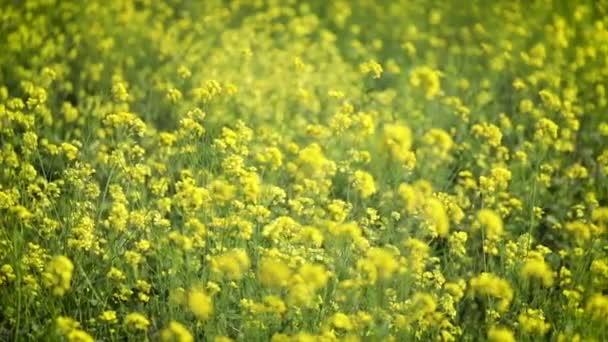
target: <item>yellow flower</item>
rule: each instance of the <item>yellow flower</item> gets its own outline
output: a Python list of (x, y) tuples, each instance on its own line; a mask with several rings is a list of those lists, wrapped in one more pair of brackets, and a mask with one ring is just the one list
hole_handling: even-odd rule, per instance
[(301, 278), (310, 288), (317, 289), (323, 288), (326, 284), (329, 278), (329, 274), (324, 266), (319, 264), (307, 264), (302, 265), (298, 271), (298, 274)]
[(280, 168), (283, 164), (283, 156), (280, 149), (276, 147), (266, 147), (264, 150), (256, 155), (256, 160), (260, 162), (269, 166), (271, 170), (276, 170)]
[(431, 314), (436, 311), (437, 307), (437, 303), (431, 294), (426, 292), (416, 292), (413, 296), (411, 300), (411, 305), (415, 311), (415, 315), (418, 315), (419, 317), (423, 317), (428, 314)]
[(74, 329), (68, 333), (66, 337), (68, 342), (94, 342), (95, 340), (93, 337), (86, 332), (82, 330), (78, 329)]
[(326, 158), (321, 147), (318, 143), (312, 143), (298, 152), (298, 157), (296, 161), (298, 169), (297, 169), (302, 176), (314, 178), (322, 178), (322, 177), (334, 175), (336, 170), (336, 166), (334, 162)]
[(142, 314), (135, 312), (129, 314), (125, 316), (124, 322), (129, 328), (137, 330), (147, 330), (150, 324), (150, 321)]
[(385, 248), (372, 247), (368, 250), (366, 258), (368, 260), (372, 263), (377, 271), (378, 276), (381, 278), (386, 279), (390, 277), (398, 270), (399, 264), (397, 260), (394, 252)]
[(532, 334), (545, 335), (549, 330), (551, 326), (549, 323), (545, 322), (545, 318), (543, 313), (541, 310), (533, 309), (527, 309), (518, 316), (518, 321), (520, 325), (522, 331), (528, 334)]
[(306, 245), (314, 247), (321, 247), (324, 241), (324, 237), (322, 233), (316, 228), (309, 226), (307, 226), (302, 228), (298, 235), (298, 241), (299, 241)]
[(175, 321), (171, 321), (166, 328), (163, 329), (160, 333), (160, 337), (162, 342), (193, 342), (194, 338), (190, 332), (185, 326), (180, 323)]
[(427, 66), (422, 66), (416, 68), (412, 70), (409, 81), (412, 86), (423, 90), (427, 99), (431, 99), (438, 95), (441, 91), (440, 78), (440, 74), (438, 71), (431, 68)]
[(398, 187), (398, 192), (405, 205), (406, 212), (410, 213), (414, 213), (422, 203), (422, 199), (420, 195), (417, 191), (415, 187), (409, 184), (403, 183)]
[(234, 249), (212, 259), (212, 269), (216, 272), (221, 274), (229, 279), (236, 280), (240, 280), (250, 268), (250, 260), (246, 252), (241, 249)]
[(371, 74), (373, 78), (377, 79), (381, 77), (383, 70), (382, 66), (377, 62), (373, 60), (368, 61), (359, 65), (360, 71), (364, 74)]
[(182, 98), (183, 96), (180, 90), (176, 88), (170, 87), (172, 88), (167, 89), (166, 97), (170, 102), (175, 103), (179, 102)]
[(546, 144), (553, 143), (557, 138), (559, 126), (551, 120), (546, 118), (541, 118), (536, 125), (535, 138)]
[(112, 310), (108, 310), (101, 313), (99, 317), (100, 320), (109, 323), (116, 323), (118, 320), (116, 311)]
[(133, 251), (125, 251), (124, 256), (125, 260), (134, 267), (138, 265), (143, 262), (144, 258), (140, 253)]
[(111, 92), (114, 99), (114, 100), (123, 102), (127, 100), (129, 96), (127, 89), (124, 83), (120, 82), (116, 82), (112, 86)]
[(74, 265), (66, 256), (55, 256), (47, 265), (43, 274), (43, 279), (46, 286), (52, 288), (53, 294), (59, 296), (63, 296), (70, 288)]
[(354, 326), (352, 321), (351, 321), (350, 317), (342, 313), (335, 313), (330, 319), (331, 324), (336, 328), (348, 331), (352, 330)]
[(488, 341), (491, 342), (514, 342), (516, 341), (515, 337), (513, 333), (510, 329), (503, 327), (498, 326), (494, 326), (489, 329), (488, 334)]
[(458, 232), (458, 231), (450, 234), (448, 241), (450, 253), (451, 253), (455, 256), (460, 257), (465, 257), (467, 252), (466, 247), (466, 243), (469, 237), (466, 232)]
[(56, 318), (56, 324), (58, 329), (62, 334), (66, 335), (70, 332), (76, 329), (80, 326), (79, 322), (69, 317), (61, 316), (60, 316)]
[(187, 79), (191, 77), (192, 76), (192, 72), (191, 71), (188, 67), (184, 65), (180, 65), (177, 70), (177, 73), (179, 77), (183, 79)]
[(203, 291), (196, 289), (192, 289), (188, 295), (188, 306), (197, 318), (202, 321), (206, 320), (212, 315), (214, 310), (212, 298)]
[[(412, 168), (415, 163), (415, 155), (410, 150), (412, 142), (412, 132), (408, 126), (401, 124), (385, 124), (383, 131), (383, 143), (384, 145), (395, 159), (404, 162)], [(413, 157), (413, 164), (412, 162)]]
[(218, 336), (214, 338), (213, 342), (233, 342), (234, 340), (226, 336)]
[(140, 137), (144, 135), (147, 129), (145, 122), (134, 113), (126, 112), (110, 113), (104, 118), (103, 123), (108, 126), (116, 129), (120, 130), (124, 129), (129, 131)]
[(355, 189), (360, 195), (363, 198), (367, 198), (374, 194), (377, 190), (376, 191), (376, 186), (373, 178), (370, 174), (364, 171), (358, 170), (351, 176), (351, 182)]
[(591, 315), (594, 319), (603, 322), (608, 314), (608, 296), (600, 294), (595, 294), (587, 301), (586, 309), (587, 313)]
[(608, 207), (598, 207), (593, 210), (592, 215), (592, 219), (600, 223), (608, 223)]
[(298, 306), (299, 305), (307, 306), (310, 305), (313, 299), (312, 297), (315, 295), (314, 289), (310, 287), (303, 283), (298, 282), (290, 286), (288, 292), (288, 298), (291, 304)]
[(549, 265), (542, 258), (536, 257), (528, 257), (525, 262), (521, 270), (521, 274), (524, 278), (533, 279), (539, 279), (545, 287), (551, 287), (554, 282), (554, 273), (551, 269)]
[(431, 250), (428, 244), (418, 239), (414, 238), (409, 238), (402, 244), (407, 248), (409, 252), (409, 267), (413, 272), (418, 274), (422, 273), (424, 269)]
[(218, 201), (221, 203), (226, 203), (230, 201), (234, 198), (236, 190), (235, 186), (234, 186), (226, 181), (222, 180), (213, 180), (209, 186), (209, 189), (213, 199)]
[(256, 203), (257, 200), (261, 192), (261, 181), (259, 176), (254, 172), (246, 172), (241, 176), (240, 181), (246, 201), (247, 200)]
[(485, 138), (490, 146), (497, 147), (501, 145), (503, 135), (499, 127), (490, 123), (484, 122), (472, 126), (472, 131), (475, 136), (480, 136)]
[(577, 244), (581, 245), (588, 241), (591, 237), (592, 231), (590, 225), (582, 221), (575, 221), (566, 223), (564, 227), (566, 231), (573, 235), (574, 239)]
[(8, 264), (4, 264), (0, 269), (0, 286), (1, 286), (15, 279), (16, 277), (14, 270), (12, 266)]
[(437, 162), (448, 159), (450, 151), (454, 145), (452, 138), (449, 133), (444, 130), (436, 128), (432, 128), (422, 137), (422, 141), (425, 145), (417, 151), (424, 156), (425, 154), (433, 158), (432, 162)]
[(64, 153), (68, 159), (69, 160), (73, 160), (77, 158), (79, 152), (78, 147), (72, 144), (63, 142), (60, 146)]
[(269, 296), (264, 297), (264, 303), (268, 312), (272, 312), (278, 314), (283, 314), (287, 309), (286, 305), (285, 304), (282, 299), (276, 296), (269, 295)]
[(424, 206), (424, 210), (425, 218), (430, 227), (433, 234), (438, 236), (443, 237), (447, 236), (449, 232), (449, 227), (450, 225), (448, 216), (445, 208), (442, 202), (435, 198), (428, 198)]
[(271, 287), (282, 287), (286, 286), (291, 278), (292, 274), (291, 269), (287, 265), (287, 264), (275, 258), (264, 257), (260, 263), (259, 280), (263, 285)]
[(495, 240), (499, 239), (503, 232), (503, 222), (501, 218), (497, 213), (492, 210), (488, 209), (483, 209), (478, 211), (476, 216), (476, 220), (474, 224), (475, 227), (483, 229), (483, 233), (486, 239)]
[(550, 109), (555, 111), (560, 109), (561, 105), (561, 102), (559, 97), (548, 90), (544, 89), (539, 92), (539, 94), (543, 103)]
[(341, 200), (336, 200), (334, 199), (328, 204), (327, 208), (332, 217), (333, 220), (339, 223), (344, 222), (350, 211), (353, 206), (349, 203), (345, 202)]
[(323, 265), (305, 263), (307, 264), (302, 265), (296, 274), (293, 278), (293, 283), (289, 286), (288, 291), (289, 299), (292, 304), (297, 305), (309, 306), (313, 302), (316, 291), (326, 286), (329, 277), (329, 273)]
[(587, 178), (589, 174), (587, 169), (579, 163), (576, 163), (572, 165), (566, 170), (566, 176), (571, 179), (583, 179)]
[(108, 272), (107, 271), (106, 277), (111, 280), (118, 282), (119, 282), (126, 279), (126, 275), (120, 269), (113, 267), (112, 266)]
[(464, 295), (464, 291), (466, 287), (466, 283), (464, 280), (460, 280), (457, 282), (452, 282), (444, 284), (444, 288), (448, 294), (449, 293), (455, 300), (457, 300), (461, 299)]
[(479, 294), (486, 295), (499, 299), (498, 308), (499, 312), (505, 312), (509, 307), (513, 298), (513, 291), (509, 283), (505, 280), (493, 274), (484, 272), (470, 280), (470, 286), (472, 291)]

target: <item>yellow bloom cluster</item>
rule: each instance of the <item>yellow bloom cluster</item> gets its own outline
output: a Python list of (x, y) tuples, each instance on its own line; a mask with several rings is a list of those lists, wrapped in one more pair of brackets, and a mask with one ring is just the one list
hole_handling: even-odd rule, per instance
[(57, 329), (68, 341), (73, 342), (92, 342), (96, 340), (89, 334), (83, 330), (80, 329), (80, 323), (72, 318), (63, 316), (59, 316), (56, 320)]
[(133, 312), (134, 313), (130, 313), (125, 316), (124, 322), (126, 326), (132, 329), (141, 330), (147, 330), (150, 324), (150, 321), (143, 315), (141, 313)]
[(514, 296), (512, 287), (509, 282), (495, 275), (488, 273), (481, 273), (480, 275), (471, 279), (470, 283), (470, 287), (473, 292), (476, 293), (496, 298), (498, 301), (497, 309), (502, 312), (506, 311), (509, 307)]
[(43, 274), (43, 278), (46, 286), (52, 288), (52, 293), (58, 296), (62, 296), (70, 289), (74, 266), (70, 259), (64, 256), (56, 256), (48, 263)]
[(213, 300), (205, 291), (197, 289), (192, 289), (188, 295), (187, 302), (189, 308), (196, 317), (200, 320), (205, 320), (209, 318), (213, 313), (214, 309), (213, 304)]
[(161, 331), (160, 335), (163, 342), (191, 342), (195, 340), (189, 330), (183, 325), (175, 321), (171, 321), (168, 326)]
[(608, 1), (527, 1), (241, 0), (27, 0), (0, 3), (0, 340), (103, 341), (422, 341), (608, 341), (608, 118)]
[(521, 273), (524, 278), (539, 279), (544, 287), (551, 287), (554, 282), (554, 274), (549, 264), (545, 261), (539, 256), (534, 255), (527, 258), (522, 266)]

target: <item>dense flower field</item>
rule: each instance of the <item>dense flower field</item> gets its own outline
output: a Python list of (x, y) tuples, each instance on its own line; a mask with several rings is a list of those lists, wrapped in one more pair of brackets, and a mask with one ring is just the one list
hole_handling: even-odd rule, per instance
[(5, 0), (0, 6), (0, 341), (277, 341), (607, 341), (608, 335), (608, 1), (433, 1), (157, 0)]

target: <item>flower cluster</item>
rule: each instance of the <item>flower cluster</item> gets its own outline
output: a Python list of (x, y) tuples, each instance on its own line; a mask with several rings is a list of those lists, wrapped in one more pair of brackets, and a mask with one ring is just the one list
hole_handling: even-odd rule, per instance
[(31, 0), (0, 2), (0, 283), (0, 340), (261, 341), (608, 341), (608, 112), (608, 1), (334, 1)]

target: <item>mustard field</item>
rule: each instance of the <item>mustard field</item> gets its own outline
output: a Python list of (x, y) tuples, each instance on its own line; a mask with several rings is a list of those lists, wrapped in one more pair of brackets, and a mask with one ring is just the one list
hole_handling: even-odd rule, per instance
[(222, 341), (306, 342), (311, 341), (608, 341), (608, 0), (455, 1), (397, 0), (320, 1), (272, 0), (5, 0), (0, 2), (0, 341)]

